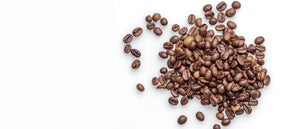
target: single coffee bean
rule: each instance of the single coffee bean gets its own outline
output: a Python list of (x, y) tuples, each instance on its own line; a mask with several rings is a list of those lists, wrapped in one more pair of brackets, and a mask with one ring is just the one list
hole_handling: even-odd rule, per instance
[(170, 82), (168, 82), (166, 86), (167, 89), (169, 90), (173, 89), (174, 85), (174, 83)]
[(184, 124), (187, 120), (187, 117), (185, 115), (181, 115), (181, 117), (180, 115), (177, 121), (180, 125)]
[(227, 4), (223, 1), (219, 3), (219, 5), (218, 3), (216, 7), (218, 11), (223, 11), (227, 8)]
[(159, 82), (158, 78), (157, 77), (153, 77), (152, 79), (152, 83), (154, 86), (158, 84)]
[(251, 106), (257, 106), (258, 105), (258, 101), (255, 99), (251, 100), (247, 103)]
[(159, 55), (162, 59), (166, 59), (168, 56), (166, 52), (162, 51), (160, 53), (159, 51)]
[(169, 97), (169, 98), (168, 102), (172, 105), (177, 105), (178, 103), (178, 99), (174, 97)]
[(241, 108), (235, 112), (237, 116), (238, 115), (242, 115), (244, 112), (245, 111)]
[(257, 45), (255, 46), (256, 50), (257, 50), (261, 52), (264, 52), (266, 48), (264, 47), (266, 46), (261, 45)]
[(265, 57), (265, 56), (263, 52), (256, 52), (255, 56), (257, 57), (255, 58), (262, 59)]
[(135, 28), (132, 32), (133, 36), (137, 37), (141, 35), (143, 31), (144, 30), (140, 27)]
[(194, 36), (194, 35), (198, 34), (198, 28), (196, 27), (191, 27), (189, 31), (188, 32), (189, 37), (190, 36)]
[(139, 50), (135, 49), (131, 49), (131, 54), (136, 57), (140, 57), (141, 56), (141, 52)]
[(191, 14), (188, 16), (188, 23), (190, 24), (194, 24), (195, 22), (195, 15)]
[(234, 9), (239, 9), (241, 6), (240, 2), (236, 1), (233, 1), (232, 6)]
[(175, 35), (171, 37), (169, 41), (173, 43), (174, 44), (175, 44), (179, 41), (179, 37), (176, 35)]
[(152, 21), (152, 17), (149, 15), (148, 14), (145, 18), (145, 21), (150, 23)]
[(140, 60), (137, 59), (133, 61), (131, 67), (134, 69), (138, 69), (139, 68), (141, 64)]
[(206, 19), (210, 19), (214, 17), (214, 12), (212, 11), (209, 11), (205, 12), (205, 17)]
[(168, 71), (166, 67), (162, 67), (160, 70), (160, 73), (164, 74)]
[(160, 23), (165, 26), (166, 25), (168, 24), (168, 20), (165, 18), (161, 18)]
[(184, 80), (189, 80), (191, 76), (190, 71), (186, 69), (187, 70), (183, 70), (182, 77)]
[(181, 35), (183, 35), (187, 33), (188, 29), (187, 27), (182, 27), (179, 31), (178, 33)]
[(205, 117), (203, 113), (199, 111), (196, 113), (196, 118), (200, 121), (204, 121)]
[(145, 88), (144, 87), (142, 84), (138, 83), (136, 86), (138, 90), (142, 92), (142, 90), (143, 92)]
[(159, 27), (155, 27), (153, 31), (153, 32), (158, 36), (162, 35), (162, 31)]
[(152, 22), (151, 22), (147, 24), (147, 29), (150, 30), (154, 29), (155, 28), (155, 24)]
[(182, 97), (180, 103), (181, 101), (181, 105), (186, 105), (188, 102), (188, 98), (186, 97)]
[[(171, 95), (176, 98), (179, 97), (179, 93), (175, 90), (173, 90), (175, 89), (171, 90)], [(175, 86), (174, 85), (174, 87), (175, 87)]]
[(124, 36), (123, 41), (125, 43), (130, 43), (132, 41), (133, 37), (131, 34), (128, 34)]
[(166, 49), (173, 49), (174, 45), (173, 47), (173, 43), (169, 42), (165, 42), (163, 45), (163, 48)]
[(206, 12), (212, 10), (212, 5), (211, 4), (207, 4), (203, 7), (203, 11)]
[(126, 46), (125, 44), (124, 51), (125, 53), (129, 53), (131, 50), (131, 45), (127, 44)]
[(214, 17), (210, 19), (209, 22), (211, 25), (215, 25), (217, 23), (217, 19)]
[(224, 118), (224, 114), (219, 112), (216, 114), (216, 116), (219, 120), (223, 120)]
[(270, 82), (270, 80), (271, 80), (269, 75), (267, 75), (264, 79), (263, 81), (264, 85), (268, 86)]
[(260, 36), (256, 38), (255, 41), (256, 46), (257, 45), (260, 45), (265, 42), (263, 41), (265, 40), (263, 36)]
[(175, 32), (177, 32), (180, 28), (181, 27), (177, 24), (175, 24), (172, 26), (172, 30)]
[(187, 47), (194, 41), (194, 37), (193, 36), (189, 36), (185, 38), (183, 44), (185, 44), (183, 45)]
[(233, 21), (229, 21), (228, 20), (227, 25), (230, 29), (235, 29), (237, 27), (236, 23), (233, 22)]
[(243, 106), (244, 111), (248, 114), (250, 114), (252, 111), (252, 109), (250, 105), (246, 104)]
[(158, 13), (154, 13), (152, 17), (153, 21), (155, 21), (155, 22), (159, 20), (161, 17), (162, 16)]
[(263, 64), (265, 63), (264, 60), (259, 58), (258, 60), (257, 58), (257, 64), (261, 65), (265, 65)]
[(166, 85), (167, 81), (163, 75), (162, 74), (159, 78), (159, 80), (160, 84), (164, 85), (165, 83)]
[(252, 44), (250, 44), (247, 49), (249, 53), (250, 52), (251, 54), (255, 54), (256, 50), (255, 46)]
[(231, 108), (227, 108), (225, 111), (226, 116), (230, 119), (236, 118), (235, 117), (235, 115)]
[(226, 18), (226, 15), (224, 13), (220, 12), (219, 12), (217, 16), (217, 21), (221, 23), (225, 22)]
[(226, 126), (230, 124), (231, 122), (231, 120), (227, 118), (223, 119), (221, 123), (222, 123), (223, 126)]
[(227, 10), (225, 14), (226, 14), (227, 17), (231, 17), (235, 15), (236, 11), (234, 8), (231, 8)]
[(219, 124), (215, 124), (213, 127), (213, 129), (221, 129), (220, 125)]
[(202, 25), (202, 19), (201, 18), (197, 18), (195, 21), (196, 26), (199, 27)]
[(217, 25), (216, 25), (215, 29), (218, 31), (223, 31), (225, 29), (225, 25), (221, 24)]

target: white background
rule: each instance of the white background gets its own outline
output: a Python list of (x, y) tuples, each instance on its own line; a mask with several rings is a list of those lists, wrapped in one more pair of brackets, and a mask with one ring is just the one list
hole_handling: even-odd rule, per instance
[[(202, 8), (204, 4), (211, 3), (215, 6), (220, 1), (200, 0), (183, 1), (179, 0), (153, 0), (149, 1), (133, 0), (98, 1), (94, 0), (29, 0), (25, 1), (19, 0), (0, 0), (0, 129), (151, 129), (196, 129), (200, 128), (207, 129), (212, 128), (213, 124), (221, 122), (214, 117), (217, 109), (210, 106), (203, 106), (195, 99), (191, 101), (185, 106), (172, 106), (168, 104), (167, 100), (170, 95), (168, 91), (157, 90), (151, 84), (152, 76), (159, 76), (159, 68), (166, 65), (166, 61), (159, 58), (157, 53), (163, 49), (161, 44), (175, 33), (170, 31), (171, 25), (177, 23), (182, 26), (187, 25), (187, 16), (192, 13), (199, 17), (203, 17)], [(265, 61), (268, 72), (271, 76), (271, 84), (263, 90), (258, 106), (254, 108), (252, 114), (239, 116), (234, 119), (229, 127), (221, 127), (226, 129), (279, 128), (298, 128), (299, 118), (299, 57), (299, 8), (296, 0), (274, 1), (249, 0), (241, 2), (242, 8), (238, 10), (236, 16), (229, 19), (236, 22), (238, 26), (235, 33), (245, 36), (247, 43), (253, 43), (254, 37), (262, 35), (266, 38), (265, 44), (267, 48)], [(133, 28), (139, 26), (145, 28), (144, 16), (158, 12), (169, 20), (169, 24), (163, 28), (164, 34), (158, 38), (152, 32), (145, 29), (143, 34), (138, 38), (133, 38), (132, 46), (141, 50), (142, 54), (140, 58), (142, 65), (137, 71), (130, 68), (131, 63), (135, 58), (129, 54), (122, 53), (125, 45), (122, 41), (124, 35), (131, 32)], [(187, 123), (181, 126), (176, 123), (178, 116), (183, 114), (188, 117)], [(202, 111), (205, 115), (205, 121), (200, 122), (195, 119), (196, 111)], [(137, 83), (143, 83), (146, 89), (143, 93), (138, 92), (135, 87)], [(230, 7), (232, 0), (226, 0)]]

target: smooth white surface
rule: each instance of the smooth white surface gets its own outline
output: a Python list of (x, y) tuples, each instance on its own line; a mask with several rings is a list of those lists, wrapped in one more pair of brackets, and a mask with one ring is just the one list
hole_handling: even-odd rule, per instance
[[(215, 6), (219, 1), (200, 0), (191, 0), (187, 2), (176, 0), (154, 0), (150, 1), (132, 0), (99, 1), (93, 0), (51, 0), (46, 1), (32, 0), (24, 1), (16, 0), (0, 1), (0, 129), (166, 129), (210, 129), (216, 123), (220, 123), (215, 117), (216, 109), (209, 106), (202, 106), (197, 99), (191, 101), (185, 106), (172, 106), (166, 101), (171, 94), (167, 91), (156, 90), (151, 84), (152, 76), (159, 76), (159, 68), (166, 65), (166, 61), (159, 58), (157, 53), (163, 49), (162, 44), (174, 33), (170, 31), (171, 25), (177, 23), (182, 26), (187, 25), (187, 16), (192, 13), (199, 17), (203, 17), (202, 8), (204, 4), (211, 3)], [(299, 112), (299, 63), (298, 59), (299, 53), (299, 47), (298, 2), (294, 0), (274, 1), (249, 0), (241, 2), (242, 8), (238, 10), (236, 16), (230, 19), (237, 23), (236, 33), (245, 36), (247, 43), (252, 43), (256, 36), (263, 35), (266, 40), (266, 66), (272, 79), (270, 86), (263, 90), (258, 106), (254, 108), (252, 114), (239, 116), (227, 127), (221, 129), (281, 128), (297, 128)], [(129, 67), (134, 59), (131, 55), (122, 52), (125, 45), (122, 41), (124, 35), (131, 32), (134, 27), (140, 26), (145, 28), (144, 16), (158, 12), (169, 20), (169, 24), (163, 28), (164, 34), (160, 37), (156, 37), (152, 32), (145, 29), (143, 35), (133, 39), (132, 46), (141, 50), (142, 54), (140, 58), (142, 65), (138, 70), (133, 70)], [(187, 124), (180, 126), (176, 123), (177, 117), (184, 113), (188, 118)], [(202, 111), (205, 115), (205, 121), (200, 122), (195, 119), (196, 111)], [(138, 92), (134, 86), (138, 83), (143, 83), (146, 89), (143, 93)], [(226, 0), (229, 7), (232, 1)]]

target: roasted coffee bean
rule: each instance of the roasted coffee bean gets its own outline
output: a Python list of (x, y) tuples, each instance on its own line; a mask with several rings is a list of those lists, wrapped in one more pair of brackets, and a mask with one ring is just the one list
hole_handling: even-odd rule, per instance
[(140, 57), (141, 56), (141, 52), (139, 50), (135, 49), (131, 49), (131, 54), (136, 57)]
[(195, 23), (195, 15), (191, 14), (188, 16), (188, 23), (191, 24), (191, 25)]
[(250, 105), (246, 104), (243, 106), (244, 111), (248, 114), (250, 114), (252, 111), (252, 109)]
[(205, 12), (205, 17), (206, 19), (210, 19), (214, 17), (214, 12), (212, 11), (209, 11)]
[(224, 13), (220, 12), (219, 12), (217, 16), (217, 21), (221, 23), (225, 22), (226, 18), (226, 15)]
[(163, 75), (161, 75), (158, 80), (159, 80), (160, 84), (164, 85), (165, 83), (166, 85), (167, 81)]
[(206, 12), (212, 10), (212, 5), (211, 4), (207, 4), (203, 7), (203, 11)]
[(255, 46), (256, 50), (257, 50), (261, 52), (264, 52), (266, 48), (264, 47), (266, 46), (261, 45), (257, 45)]
[(147, 29), (150, 30), (154, 29), (155, 28), (155, 24), (152, 22), (151, 22), (147, 24)]
[(175, 32), (177, 32), (180, 28), (181, 27), (177, 24), (175, 24), (172, 26), (172, 30)]
[(216, 114), (217, 119), (222, 120), (224, 119), (224, 114), (219, 112)]
[(130, 43), (132, 41), (133, 37), (131, 34), (128, 34), (124, 36), (123, 41), (125, 43)]
[(133, 36), (137, 37), (141, 35), (143, 33), (143, 29), (140, 27), (135, 28), (132, 32)]
[(165, 86), (161, 85), (159, 85), (155, 88), (158, 89), (165, 89)]
[[(180, 96), (179, 95), (177, 91), (173, 89), (172, 91), (171, 89), (171, 95), (176, 98)], [(175, 87), (175, 86), (174, 85), (174, 87)]]
[(181, 105), (186, 105), (188, 102), (188, 98), (186, 97), (182, 97), (180, 103), (181, 101)]
[(131, 67), (134, 69), (138, 69), (139, 68), (141, 64), (140, 60), (137, 59), (133, 61)]
[(177, 105), (178, 103), (178, 99), (174, 97), (169, 97), (169, 98), (168, 102), (172, 105)]
[(223, 0), (221, 3), (220, 1), (219, 5), (218, 3), (216, 7), (218, 11), (224, 11), (226, 9), (227, 5)]
[(152, 83), (153, 85), (157, 85), (159, 82), (158, 78), (157, 77), (153, 77), (152, 79)]
[(159, 27), (155, 27), (153, 31), (155, 34), (155, 35), (159, 36), (162, 35), (162, 31)]
[[(221, 24), (217, 25), (216, 25), (215, 29), (218, 31), (223, 31), (225, 29), (225, 25)], [(225, 37), (225, 36), (224, 35), (224, 37)]]
[(189, 36), (185, 38), (183, 44), (185, 44), (183, 45), (187, 47), (194, 41), (194, 37), (193, 36)]
[(171, 49), (175, 46), (172, 45), (174, 44), (170, 42), (166, 42), (163, 44), (163, 48), (166, 49)]
[(268, 86), (270, 84), (270, 80), (271, 80), (269, 75), (267, 75), (264, 79), (263, 81), (264, 85)]
[(250, 44), (247, 49), (248, 49), (248, 53), (249, 51), (252, 55), (253, 54), (256, 52), (256, 49), (254, 45), (252, 44)]
[(166, 89), (170, 90), (173, 89), (174, 85), (174, 83), (170, 82), (168, 82), (166, 86)]
[(165, 18), (161, 18), (160, 21), (160, 23), (164, 26), (168, 24), (168, 20)]
[(162, 67), (160, 70), (160, 73), (164, 74), (168, 71), (166, 67)]
[(161, 15), (158, 13), (154, 13), (152, 17), (152, 20), (156, 22), (157, 21), (161, 18)]
[(214, 17), (212, 17), (209, 21), (209, 22), (211, 25), (215, 25), (217, 23), (217, 19)]
[(187, 117), (185, 115), (181, 115), (181, 117), (180, 115), (177, 121), (180, 125), (184, 124), (187, 120)]
[(202, 19), (201, 18), (197, 18), (195, 21), (196, 26), (199, 27), (202, 25)]
[(162, 51), (160, 53), (159, 51), (159, 55), (162, 59), (166, 59), (168, 56), (166, 52)]
[(204, 121), (205, 117), (203, 113), (199, 111), (196, 113), (196, 118), (200, 121)]
[(257, 59), (257, 64), (261, 65), (265, 65), (263, 64), (265, 63), (263, 59)]
[(136, 86), (138, 90), (142, 92), (142, 90), (143, 92), (145, 88), (144, 87), (142, 84), (138, 83)]
[(227, 118), (223, 119), (221, 123), (222, 123), (223, 126), (226, 126), (230, 124), (231, 122), (231, 120)]
[(187, 33), (188, 29), (187, 27), (182, 27), (179, 31), (178, 33), (181, 35), (183, 35)]
[(227, 25), (230, 29), (235, 29), (237, 27), (236, 23), (233, 22), (233, 21), (229, 21), (228, 20)]
[(169, 41), (173, 43), (174, 44), (175, 44), (179, 41), (179, 37), (176, 35), (175, 35), (171, 37)]
[(255, 98), (254, 100), (251, 100), (247, 103), (251, 106), (257, 106), (258, 104), (258, 102)]
[(265, 56), (263, 52), (257, 52), (255, 56), (257, 57), (255, 58), (262, 59), (265, 57)]
[(125, 53), (129, 53), (131, 50), (131, 45), (127, 44), (126, 46), (125, 44), (124, 51)]
[(182, 77), (184, 80), (189, 80), (191, 76), (190, 71), (188, 70), (183, 70)]
[(254, 41), (256, 45), (260, 45), (265, 42), (263, 41), (265, 40), (263, 36), (260, 36), (256, 38), (255, 41)]
[(220, 125), (219, 124), (215, 124), (213, 127), (213, 129), (221, 129)]
[(151, 22), (152, 21), (152, 17), (149, 15), (148, 14), (145, 18), (146, 23), (147, 22)]
[(235, 114), (237, 115), (241, 115), (245, 112), (244, 111), (241, 107), (239, 110), (235, 111)]
[(229, 108), (225, 110), (225, 113), (228, 118), (231, 119), (235, 118), (235, 115), (231, 108)]
[(235, 15), (236, 11), (234, 8), (231, 8), (227, 10), (225, 14), (226, 14), (227, 17), (231, 17)]
[(233, 1), (232, 6), (234, 9), (239, 9), (241, 6), (240, 2), (236, 1)]

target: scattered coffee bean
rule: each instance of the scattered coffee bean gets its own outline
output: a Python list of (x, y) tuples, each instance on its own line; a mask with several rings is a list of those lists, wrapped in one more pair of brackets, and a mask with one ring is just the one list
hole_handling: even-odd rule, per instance
[(227, 17), (231, 17), (235, 15), (236, 11), (234, 8), (231, 8), (226, 11), (226, 15)]
[(219, 124), (215, 124), (213, 127), (213, 129), (221, 129), (220, 125)]
[(181, 101), (181, 105), (186, 105), (188, 102), (188, 98), (186, 97), (182, 97), (180, 103)]
[(177, 32), (180, 28), (181, 27), (177, 24), (175, 24), (172, 26), (172, 30), (175, 32)]
[(205, 118), (203, 113), (199, 111), (199, 112), (196, 113), (196, 118), (200, 121), (204, 121)]
[(152, 22), (151, 22), (147, 24), (147, 29), (150, 30), (154, 29), (155, 28), (155, 24)]
[(153, 85), (157, 85), (159, 82), (158, 78), (157, 77), (153, 77), (152, 79), (152, 83)]
[(218, 3), (216, 7), (218, 11), (223, 11), (227, 8), (227, 4), (223, 1), (219, 3), (219, 5)]
[[(225, 25), (221, 24), (217, 25), (216, 25), (215, 29), (218, 31), (223, 31), (225, 29)], [(225, 37), (225, 36), (224, 35), (224, 37)]]
[(233, 22), (233, 21), (229, 21), (228, 20), (227, 25), (230, 29), (235, 29), (237, 27), (236, 23)]
[(133, 61), (131, 67), (134, 69), (138, 69), (139, 68), (141, 64), (140, 60), (137, 59)]
[(255, 47), (257, 51), (264, 52), (265, 50), (265, 46), (261, 45), (256, 45)]
[(133, 37), (131, 34), (128, 34), (124, 36), (123, 41), (125, 43), (130, 43), (132, 41)]
[(157, 21), (161, 18), (161, 15), (158, 13), (154, 13), (152, 17), (152, 20), (156, 22)]
[(165, 42), (163, 45), (163, 48), (166, 49), (173, 49), (174, 45), (173, 47), (173, 43), (169, 42)]
[(135, 49), (131, 49), (131, 54), (136, 57), (140, 57), (141, 56), (141, 52), (139, 50)]
[(197, 18), (195, 21), (196, 26), (199, 27), (202, 25), (202, 19), (201, 18)]
[(227, 118), (223, 119), (221, 123), (222, 123), (223, 126), (226, 126), (230, 124), (231, 122), (231, 120)]
[(210, 19), (214, 17), (214, 12), (212, 11), (209, 11), (205, 12), (205, 17), (206, 19)]
[(152, 23), (152, 17), (149, 15), (148, 14), (145, 18), (145, 21), (150, 23), (151, 21)]
[(155, 27), (153, 31), (153, 32), (158, 36), (162, 35), (162, 31), (159, 27)]
[(177, 121), (180, 125), (184, 124), (187, 120), (187, 117), (185, 115), (181, 115), (181, 117), (180, 115)]
[(160, 53), (159, 51), (159, 55), (162, 59), (166, 59), (168, 56), (166, 52), (162, 51)]
[(256, 38), (255, 41), (256, 46), (257, 45), (262, 45), (260, 44), (264, 43), (264, 39), (265, 41), (264, 37), (260, 36)]
[(131, 45), (127, 44), (126, 46), (125, 44), (124, 51), (125, 53), (129, 53), (131, 50)]
[(142, 92), (143, 90), (144, 92), (144, 88), (145, 89), (143, 85), (139, 83), (140, 84), (136, 84), (138, 85), (136, 86), (138, 90)]
[(173, 43), (174, 44), (175, 44), (179, 41), (179, 37), (176, 35), (175, 35), (171, 37), (169, 41)]
[(132, 32), (133, 36), (137, 37), (141, 35), (143, 31), (144, 30), (140, 27), (135, 28)]
[(241, 6), (240, 2), (236, 1), (233, 1), (232, 6), (234, 9), (239, 9)]
[(206, 12), (212, 10), (212, 5), (211, 4), (207, 4), (203, 7), (203, 11)]
[(217, 19), (214, 17), (210, 19), (209, 22), (211, 25), (215, 25), (217, 23)]
[(168, 101), (171, 105), (177, 105), (178, 103), (178, 99), (174, 97), (170, 97)]
[(226, 15), (224, 13), (220, 12), (219, 12), (217, 16), (217, 21), (221, 23), (224, 23), (226, 19)]
[(196, 20), (195, 15), (191, 14), (188, 16), (188, 23), (192, 25), (193, 24), (195, 23), (195, 18)]
[(219, 120), (223, 120), (224, 118), (224, 114), (219, 112), (216, 114), (216, 116)]
[(181, 35), (183, 35), (187, 33), (188, 29), (187, 27), (182, 27), (179, 31), (178, 33)]
[(160, 73), (164, 74), (168, 71), (166, 67), (162, 67), (160, 70)]
[(165, 18), (161, 18), (160, 23), (165, 26), (166, 25), (168, 24), (168, 20)]

